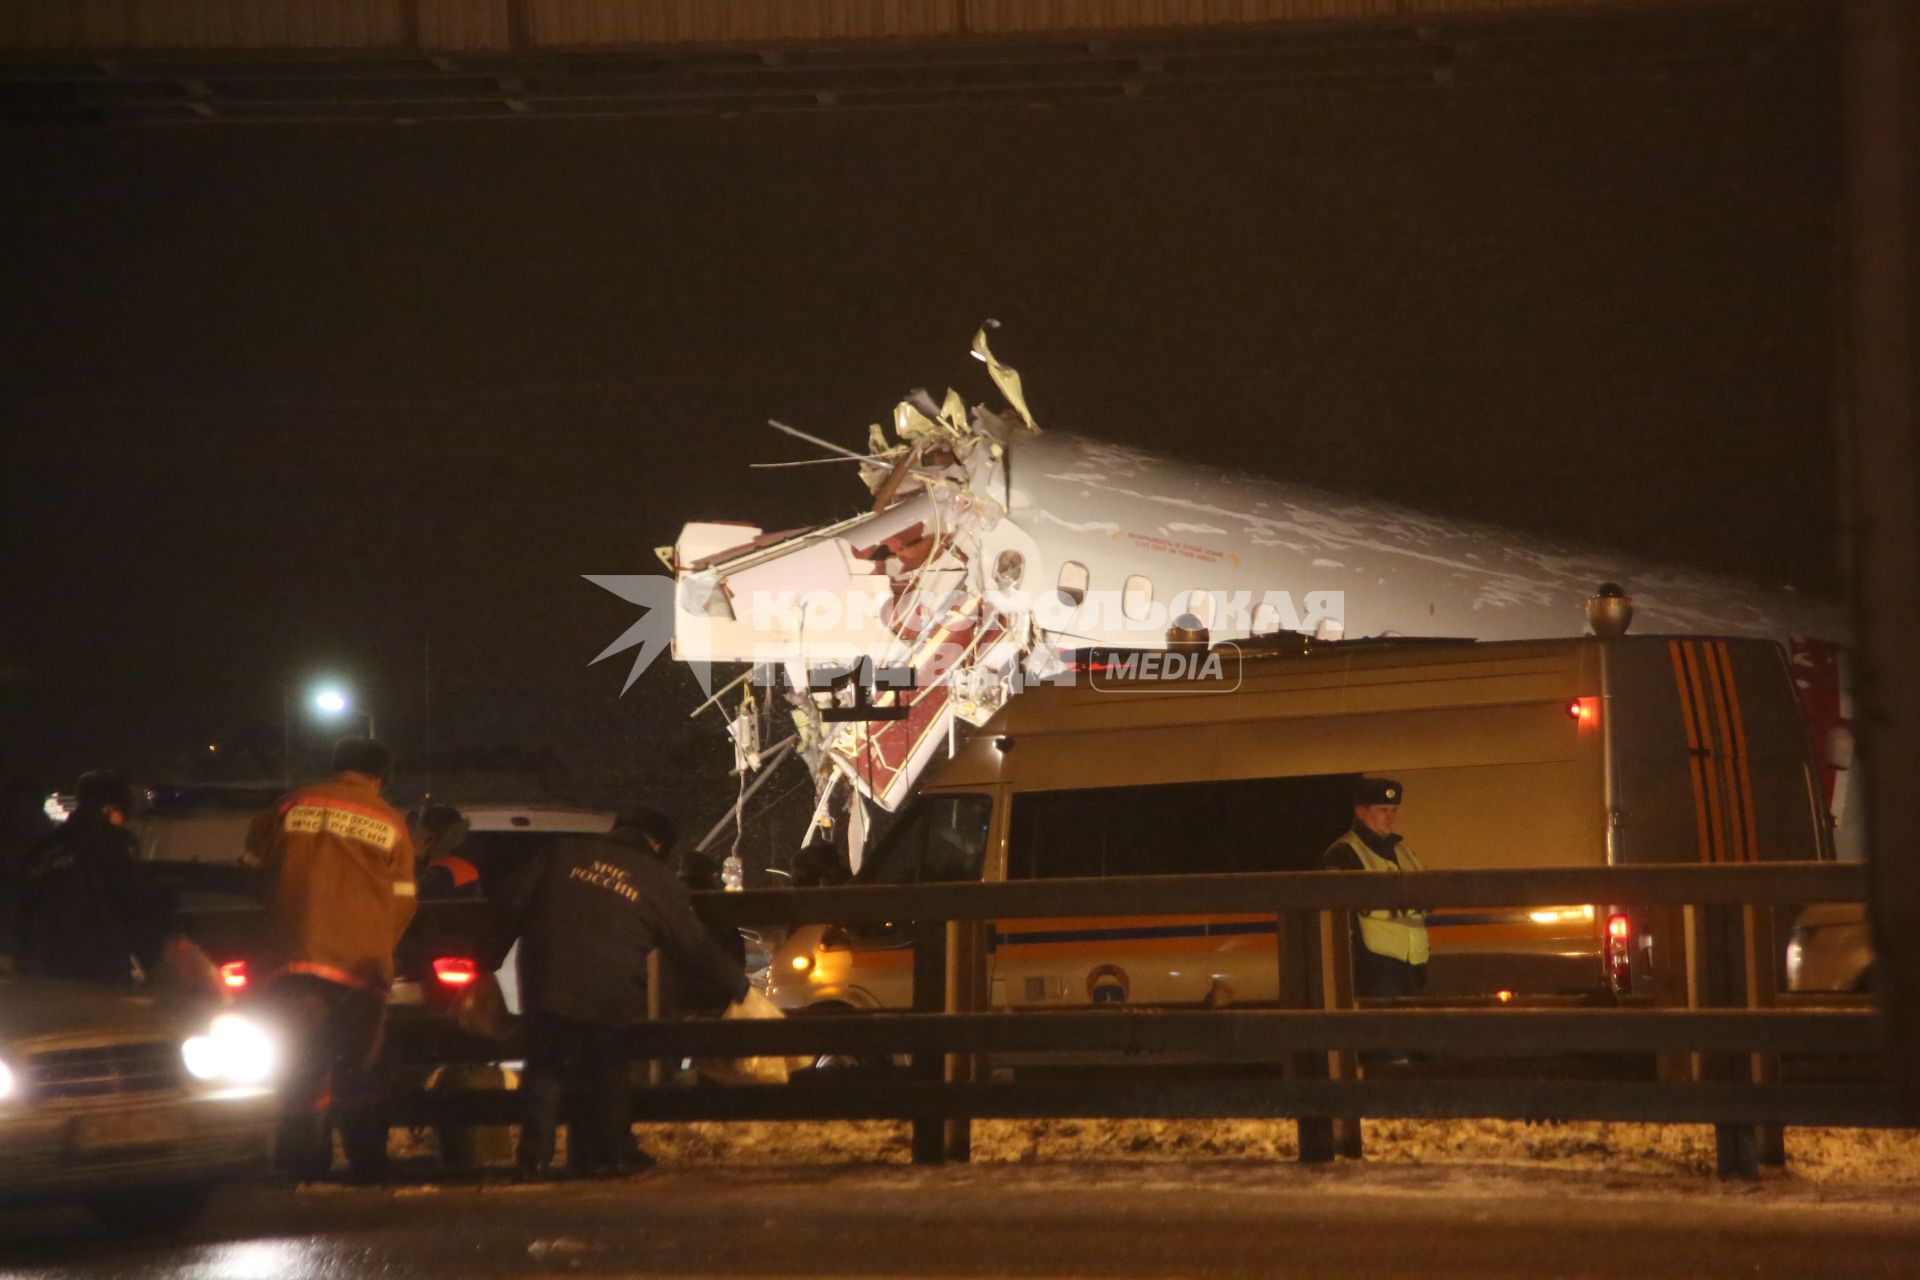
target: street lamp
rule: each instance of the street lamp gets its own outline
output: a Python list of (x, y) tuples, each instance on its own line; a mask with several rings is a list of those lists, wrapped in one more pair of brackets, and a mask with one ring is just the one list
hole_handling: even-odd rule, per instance
[[(308, 705), (313, 713), (324, 719), (332, 720), (348, 714), (365, 717), (367, 738), (376, 737), (372, 712), (353, 709), (348, 693), (338, 685), (327, 684), (312, 690), (308, 697)], [(282, 764), (283, 782), (289, 787), (292, 783), (292, 729), (295, 692), (291, 685), (282, 685)]]
[(343, 715), (351, 714), (364, 717), (366, 722), (366, 736), (372, 738), (376, 736), (374, 718), (371, 712), (354, 709), (346, 692), (336, 686), (325, 686), (316, 690), (312, 697), (312, 705), (315, 711), (325, 718), (336, 719)]

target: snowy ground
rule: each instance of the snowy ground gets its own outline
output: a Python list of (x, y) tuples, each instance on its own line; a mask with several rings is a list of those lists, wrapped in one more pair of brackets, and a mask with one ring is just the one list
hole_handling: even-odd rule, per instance
[[(1359, 1166), (1390, 1185), (1411, 1176), (1428, 1187), (1440, 1182), (1519, 1178), (1548, 1172), (1622, 1190), (1714, 1185), (1714, 1136), (1710, 1127), (1568, 1122), (1364, 1121), (1365, 1161)], [(972, 1128), (975, 1164), (1125, 1168), (1181, 1162), (1194, 1166), (1245, 1166), (1250, 1162), (1291, 1162), (1297, 1156), (1293, 1123), (1256, 1120), (977, 1121)], [(781, 1123), (699, 1122), (638, 1126), (639, 1141), (664, 1167), (729, 1166), (747, 1170), (789, 1166), (906, 1164), (909, 1160), (909, 1126), (898, 1121)], [(1786, 1170), (1766, 1170), (1761, 1183), (1776, 1193), (1832, 1201), (1880, 1201), (1909, 1204), (1920, 1213), (1920, 1131), (1789, 1129)], [(408, 1155), (423, 1155), (432, 1138), (424, 1133), (403, 1144)], [(509, 1134), (497, 1132), (493, 1155), (510, 1153)]]
[[(1488, 1120), (1445, 1121), (1363, 1121), (1366, 1157), (1383, 1163), (1534, 1166), (1656, 1174), (1710, 1175), (1714, 1167), (1714, 1137), (1711, 1127), (1592, 1123), (1532, 1123)], [(1292, 1123), (1252, 1120), (1189, 1121), (978, 1121), (972, 1130), (975, 1162), (1086, 1162), (1091, 1161), (1292, 1160), (1297, 1154)], [(805, 1163), (907, 1161), (908, 1125), (893, 1122), (773, 1123), (708, 1123), (641, 1126), (640, 1141), (664, 1163), (727, 1162)], [(1795, 1129), (1786, 1134), (1790, 1176), (1811, 1183), (1874, 1183), (1907, 1187), (1920, 1194), (1920, 1132)]]

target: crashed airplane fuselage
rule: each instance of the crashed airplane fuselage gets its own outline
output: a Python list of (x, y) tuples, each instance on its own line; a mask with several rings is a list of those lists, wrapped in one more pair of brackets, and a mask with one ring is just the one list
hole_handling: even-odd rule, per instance
[[(991, 356), (983, 329), (974, 346), (1012, 406), (1002, 413), (915, 393), (897, 407), (892, 438), (876, 427), (856, 463), (868, 485), (867, 511), (827, 525), (772, 534), (750, 525), (702, 521), (685, 525), (670, 555), (676, 581), (673, 653), (689, 663), (745, 663), (779, 674), (822, 801), (843, 782), (886, 809), (896, 808), (960, 723), (982, 724), (1028, 680), (1072, 678), (1075, 651), (1164, 649), (1174, 626), (1205, 631), (1212, 644), (1289, 631), (1324, 640), (1391, 635), (1521, 639), (1581, 634), (1588, 600), (1605, 581), (1627, 584), (1639, 630), (1767, 636), (1791, 644), (1813, 724), (1839, 718), (1838, 613), (1792, 595), (1703, 575), (1635, 566), (1618, 558), (1563, 550), (1521, 534), (1243, 474), (1229, 474), (1066, 433), (1039, 430), (1028, 413), (1018, 376)], [(822, 678), (867, 663), (872, 686), (821, 690)]]

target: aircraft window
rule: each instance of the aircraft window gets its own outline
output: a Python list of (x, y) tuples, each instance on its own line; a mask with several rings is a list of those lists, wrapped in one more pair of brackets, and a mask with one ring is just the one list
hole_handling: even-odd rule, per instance
[(1068, 561), (1061, 566), (1058, 582), (1059, 592), (1069, 603), (1076, 607), (1084, 602), (1089, 588), (1090, 580), (1089, 572), (1086, 566), (1078, 562)]
[(881, 838), (876, 849), (869, 851), (856, 882), (872, 884), (901, 884), (977, 880), (982, 871), (991, 806), (990, 797), (973, 795), (923, 797)]
[(1145, 620), (1152, 602), (1152, 585), (1149, 579), (1141, 575), (1132, 575), (1124, 582), (1122, 606), (1125, 617), (1134, 621)]
[(1253, 634), (1262, 635), (1277, 633), (1281, 628), (1279, 609), (1274, 603), (1262, 601), (1254, 611), (1251, 628)]
[(1202, 628), (1211, 627), (1214, 614), (1214, 599), (1210, 592), (1195, 590), (1185, 593), (1176, 600), (1173, 613), (1176, 619), (1183, 615), (1189, 615), (1196, 619)]
[(1009, 836), (1008, 879), (1215, 873), (1319, 869), (1324, 851), (1351, 824), (1351, 773), (1019, 794), (1014, 798)]

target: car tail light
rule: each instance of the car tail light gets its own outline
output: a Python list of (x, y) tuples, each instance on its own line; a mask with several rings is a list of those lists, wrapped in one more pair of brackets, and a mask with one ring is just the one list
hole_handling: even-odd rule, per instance
[(433, 971), (438, 983), (451, 988), (463, 988), (475, 982), (480, 974), (474, 960), (466, 957), (439, 957), (432, 962)]
[(1608, 916), (1605, 945), (1607, 974), (1613, 990), (1618, 994), (1628, 994), (1632, 988), (1631, 952), (1632, 924), (1628, 915), (1617, 913)]
[(237, 992), (245, 989), (249, 981), (247, 964), (243, 959), (222, 963), (218, 968), (219, 977), (222, 988), (229, 992)]

